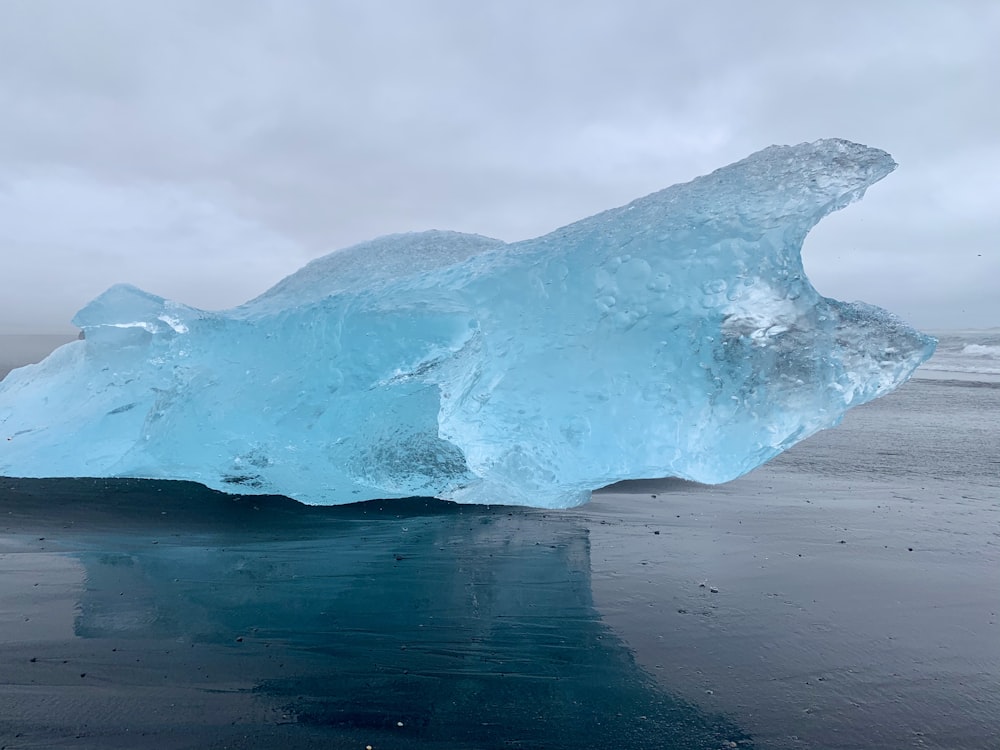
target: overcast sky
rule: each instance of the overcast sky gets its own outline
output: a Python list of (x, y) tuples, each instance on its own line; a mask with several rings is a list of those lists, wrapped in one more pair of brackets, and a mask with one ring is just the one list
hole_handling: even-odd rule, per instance
[(187, 304), (214, 309), (242, 303), (316, 256), (381, 234), (435, 228), (477, 232), (510, 241), (528, 238), (742, 158), (766, 146), (840, 136), (888, 150), (901, 166), (857, 205), (824, 220), (805, 243), (805, 270), (822, 294), (882, 305), (924, 328), (1000, 326), (1000, 3), (990, 0), (847, 2), (496, 1), (169, 0), (1, 0), (0, 5), (0, 333), (70, 331), (74, 311), (112, 284), (124, 281)]

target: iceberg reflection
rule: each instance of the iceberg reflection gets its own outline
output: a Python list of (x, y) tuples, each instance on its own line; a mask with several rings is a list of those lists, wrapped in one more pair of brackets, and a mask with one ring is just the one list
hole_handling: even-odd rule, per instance
[[(15, 529), (33, 530), (50, 517), (66, 528), (48, 531), (50, 541), (81, 562), (87, 572), (68, 651), (86, 644), (91, 677), (121, 690), (126, 701), (138, 695), (176, 706), (166, 720), (153, 709), (116, 717), (116, 731), (168, 736), (180, 729), (213, 742), (239, 736), (264, 746), (280, 741), (286, 746), (403, 747), (691, 748), (750, 747), (750, 739), (730, 722), (662, 692), (601, 620), (592, 602), (588, 530), (570, 514), (455, 505), (423, 499), (320, 508), (300, 506), (280, 498), (232, 498), (192, 484), (139, 481), (46, 480), (18, 482), (0, 491), (0, 497), (19, 510)], [(217, 720), (207, 721), (190, 707), (203, 701), (218, 707)]]

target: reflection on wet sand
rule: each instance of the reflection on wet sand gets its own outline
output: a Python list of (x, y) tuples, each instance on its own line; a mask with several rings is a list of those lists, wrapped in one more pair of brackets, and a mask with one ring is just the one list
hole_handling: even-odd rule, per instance
[[(752, 745), (732, 723), (664, 693), (602, 622), (592, 602), (588, 530), (570, 514), (456, 506), (427, 499), (308, 509), (280, 498), (231, 498), (189, 484), (130, 481), (4, 481), (0, 494), (7, 532), (0, 538), (3, 663), (11, 666), (0, 692), (9, 707), (0, 720), (0, 735), (20, 736), (22, 744), (128, 747), (141, 735), (163, 747), (299, 747), (714, 748)], [(83, 580), (67, 584), (41, 604), (25, 586), (30, 577), (18, 560), (38, 568), (41, 559), (83, 566)], [(65, 618), (73, 601), (73, 633), (9, 631), (20, 606), (49, 607), (49, 621)]]

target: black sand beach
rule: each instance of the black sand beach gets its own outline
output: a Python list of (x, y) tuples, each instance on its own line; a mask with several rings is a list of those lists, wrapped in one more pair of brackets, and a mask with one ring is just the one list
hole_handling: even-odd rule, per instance
[(282, 498), (224, 496), (192, 484), (127, 480), (0, 480), (0, 747), (12, 748), (703, 748), (998, 748), (1000, 739), (1000, 385), (986, 377), (957, 380), (939, 372), (849, 414), (840, 428), (819, 434), (741, 480), (714, 488), (665, 479), (624, 483), (598, 493), (587, 506), (565, 512), (460, 506), (424, 499), (326, 508), (308, 508)]

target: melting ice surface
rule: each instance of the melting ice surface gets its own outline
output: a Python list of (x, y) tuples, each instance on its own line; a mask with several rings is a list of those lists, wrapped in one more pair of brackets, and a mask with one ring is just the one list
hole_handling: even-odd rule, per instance
[(837, 424), (846, 410), (892, 390), (933, 353), (934, 342), (879, 308), (820, 297), (803, 272), (800, 251), (805, 235), (823, 216), (852, 202), (896, 166), (887, 153), (840, 139), (788, 147), (770, 147), (735, 164), (527, 241), (510, 244), (480, 236), (438, 231), (385, 237), (321, 257), (241, 307), (221, 312), (200, 311), (121, 284), (106, 291), (73, 318), (86, 338), (60, 348), (40, 364), (15, 370), (0, 385), (0, 476), (124, 476), (187, 479), (232, 492), (283, 494), (311, 504), (335, 504), (375, 498), (431, 495), (462, 502), (563, 507), (585, 502), (591, 490), (625, 478), (674, 476), (706, 483), (724, 482), (745, 473), (816, 431)]

